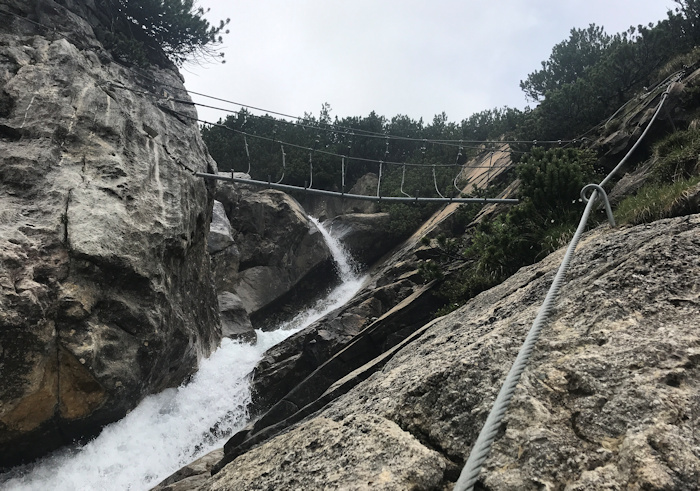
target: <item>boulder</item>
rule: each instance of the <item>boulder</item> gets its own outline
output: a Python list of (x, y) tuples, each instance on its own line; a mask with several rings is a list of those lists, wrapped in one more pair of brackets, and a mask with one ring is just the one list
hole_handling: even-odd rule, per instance
[[(87, 18), (95, 19), (99, 11), (91, 1), (67, 4), (71, 10), (50, 0), (27, 2), (8, 0), (3, 6), (18, 16), (4, 16), (0, 32), (0, 84), (3, 101), (0, 117), (0, 380), (0, 467), (12, 465), (98, 432), (105, 424), (121, 418), (146, 395), (181, 383), (193, 373), (200, 358), (207, 355), (217, 346), (221, 336), (218, 311), (209, 268), (206, 239), (211, 214), (213, 189), (193, 172), (215, 172), (215, 165), (201, 140), (193, 106), (161, 98), (165, 90), (181, 99), (188, 99), (179, 74), (174, 69), (153, 67), (136, 71), (115, 63), (95, 38)], [(33, 22), (53, 26), (49, 32)]]
[(390, 230), (390, 213), (357, 214), (353, 213), (340, 216), (324, 223), (334, 237), (341, 241), (356, 262), (370, 266), (400, 242)]
[[(376, 196), (379, 179), (377, 175), (373, 173), (367, 173), (358, 179), (348, 193), (352, 194), (370, 196)], [(344, 207), (344, 214), (349, 213), (355, 213), (372, 214), (378, 212), (378, 206), (377, 202), (364, 200), (360, 201), (356, 200), (347, 200), (347, 201)]]
[(251, 322), (242, 300), (236, 295), (230, 292), (223, 292), (218, 295), (219, 310), (221, 314), (222, 330), (222, 336), (234, 339), (239, 339), (254, 344), (257, 340), (257, 336)]
[[(230, 253), (219, 261), (219, 253), (213, 256), (217, 288), (233, 292), (241, 299), (254, 324), (263, 327), (274, 326), (287, 311), (291, 312), (337, 280), (333, 258), (323, 237), (316, 226), (308, 217), (297, 201), (281, 191), (252, 189), (243, 186), (232, 191), (227, 183), (220, 186), (216, 196), (222, 203), (234, 232), (237, 257), (233, 261)], [(232, 267), (237, 262), (237, 267)]]
[(240, 252), (234, 242), (231, 246), (211, 255), (211, 270), (216, 290), (220, 292), (229, 291), (235, 291), (238, 283), (238, 273), (240, 262)]
[(208, 244), (208, 253), (213, 254), (219, 252), (234, 244), (234, 240), (232, 236), (231, 227), (230, 223), (227, 217), (222, 203), (218, 201), (214, 201), (212, 219), (209, 227)]

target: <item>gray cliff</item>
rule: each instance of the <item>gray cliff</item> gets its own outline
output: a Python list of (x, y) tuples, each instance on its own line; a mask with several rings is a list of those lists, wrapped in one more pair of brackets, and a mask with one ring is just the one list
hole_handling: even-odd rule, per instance
[(192, 105), (173, 102), (166, 94), (187, 98), (180, 76), (173, 67), (139, 69), (118, 64), (96, 39), (92, 28), (100, 22), (100, 7), (91, 1), (57, 3), (50, 0), (14, 1), (3, 1), (0, 28), (0, 385), (0, 466), (7, 466), (98, 431), (104, 424), (120, 418), (146, 395), (181, 383), (195, 371), (199, 359), (214, 350), (221, 336), (218, 311), (206, 247), (206, 236), (211, 218), (213, 191), (194, 171), (215, 172), (215, 164), (201, 141)]
[[(147, 395), (185, 382), (225, 335), (254, 342), (253, 326), (270, 327), (337, 280), (328, 249), (298, 203), (284, 194), (204, 181), (194, 173), (218, 171), (202, 142), (180, 75), (165, 59), (145, 69), (118, 63), (96, 38), (94, 29), (107, 20), (96, 0), (2, 0), (0, 14), (0, 469), (31, 459), (74, 440), (89, 438), (106, 424), (122, 417)], [(220, 449), (180, 470), (161, 484), (158, 489), (243, 490), (325, 489), (448, 490), (453, 486), (560, 263), (563, 251), (557, 251), (443, 317), (433, 318), (444, 303), (437, 280), (425, 281), (419, 266), (440, 255), (437, 237), (457, 221), (457, 204), (447, 205), (398, 248), (386, 232), (388, 215), (345, 202), (305, 200), (344, 239), (360, 261), (373, 265), (364, 288), (347, 304), (267, 352), (252, 374), (251, 422)], [(700, 220), (698, 184), (682, 205), (647, 225), (593, 228), (582, 240), (553, 313), (519, 385), (476, 488), (499, 490), (542, 489), (573, 491), (606, 489), (691, 490), (700, 488)], [(627, 107), (620, 130), (610, 129), (595, 143), (608, 168), (630, 147), (652, 115), (653, 97)], [(696, 114), (681, 103), (700, 86), (700, 70), (686, 80), (688, 91), (678, 86), (658, 135), (676, 124), (687, 127)], [(641, 186), (650, 167), (641, 165), (622, 178), (611, 194), (616, 202)], [(468, 191), (484, 183), (483, 166), (472, 165)], [(483, 208), (471, 225), (503, 210), (496, 205)], [(511, 165), (506, 145), (495, 156)], [(518, 191), (516, 180), (502, 192), (509, 197)], [(371, 175), (357, 186), (374, 187)], [(445, 273), (459, 264), (446, 262)]]

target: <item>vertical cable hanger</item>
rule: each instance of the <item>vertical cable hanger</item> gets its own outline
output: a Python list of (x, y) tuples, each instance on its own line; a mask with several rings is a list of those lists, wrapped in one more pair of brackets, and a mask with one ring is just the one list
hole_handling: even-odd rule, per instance
[(493, 161), (494, 150), (492, 149), (489, 155), (489, 164), (487, 169), (487, 173), (485, 187), (486, 189), (489, 185), (490, 181), (491, 177), (490, 178)]
[[(434, 188), (436, 192), (441, 198), (445, 198), (439, 190), (436, 177), (436, 166), (433, 160), (432, 169), (432, 175), (434, 183)], [(423, 149), (423, 155), (425, 159), (425, 143)]]
[(309, 189), (312, 188), (313, 182), (313, 167), (312, 156), (312, 152), (309, 152), (309, 166), (310, 176), (308, 184), (308, 186), (305, 186), (305, 189)]
[[(350, 137), (348, 141), (347, 150), (346, 155), (342, 157), (341, 168), (341, 194), (345, 194), (346, 176), (347, 168), (349, 166), (354, 134), (354, 132), (350, 132)], [(347, 160), (347, 167), (346, 165), (346, 158)]]
[(343, 156), (341, 160), (341, 195), (344, 195), (345, 193), (345, 156)]
[(436, 167), (434, 163), (432, 166), (432, 174), (434, 183), (434, 187), (437, 193), (441, 198), (445, 198), (439, 190), (436, 177)]
[(384, 162), (388, 160), (389, 154), (389, 138), (390, 137), (386, 136), (385, 141), (385, 146), (384, 159), (379, 162), (379, 169), (378, 178), (377, 193), (376, 195), (378, 199), (381, 199), (380, 189), (383, 170), (383, 166)]
[(285, 175), (286, 171), (286, 155), (284, 149), (284, 147), (281, 143), (282, 164), (282, 174), (280, 178), (276, 183), (276, 184), (280, 184), (282, 181)]
[(249, 148), (246, 136), (244, 133), (244, 143), (248, 164), (248, 168), (246, 174), (250, 176), (251, 168), (251, 161)]
[(238, 112), (239, 118), (241, 121), (240, 127), (240, 131), (243, 136), (244, 143), (244, 147), (246, 155), (248, 167), (246, 173), (249, 177), (251, 172), (251, 163), (250, 152), (246, 134), (245, 130), (245, 126), (247, 122), (247, 116), (244, 108), (240, 108), (242, 109)]
[(306, 189), (311, 189), (313, 184), (313, 164), (312, 155), (316, 150), (320, 142), (320, 136), (321, 135), (317, 134), (313, 147), (309, 153), (309, 170), (310, 174), (308, 186), (305, 186)]
[[(271, 143), (273, 150), (274, 146), (277, 141), (277, 124), (273, 125)], [(282, 178), (284, 175), (284, 166), (285, 168), (284, 161), (284, 151), (282, 148), (283, 169), (282, 174)], [(271, 182), (271, 176), (268, 172), (268, 186)], [(275, 182), (279, 184), (280, 181)]]
[(457, 168), (457, 173), (453, 181), (454, 188), (457, 190), (457, 197), (462, 197), (462, 190), (458, 187), (457, 183), (463, 171), (463, 167), (461, 166), (460, 161), (463, 155), (463, 144), (461, 139), (458, 154), (456, 158), (455, 165)]
[(406, 164), (404, 163), (402, 167), (402, 175), (400, 191), (403, 194), (407, 197), (412, 198), (409, 194), (404, 191), (403, 186), (404, 188), (405, 176), (406, 168)]

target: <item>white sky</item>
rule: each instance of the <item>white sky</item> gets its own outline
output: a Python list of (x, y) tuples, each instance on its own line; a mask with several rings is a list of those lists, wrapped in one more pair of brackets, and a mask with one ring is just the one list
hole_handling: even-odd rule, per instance
[[(458, 122), (476, 112), (505, 105), (522, 109), (527, 103), (518, 83), (541, 66), (540, 62), (548, 58), (554, 45), (568, 38), (571, 27), (584, 28), (591, 23), (604, 26), (608, 33), (620, 32), (631, 26), (665, 19), (667, 10), (675, 5), (673, 0), (269, 0), (199, 0), (199, 6), (212, 9), (206, 16), (213, 25), (223, 18), (231, 18), (230, 33), (224, 37), (225, 64), (190, 65), (182, 69), (187, 89), (299, 117), (307, 111), (317, 116), (324, 101), (330, 104), (333, 116), (367, 116), (372, 110), (388, 118), (400, 114), (430, 122), (435, 114), (446, 112), (450, 121)], [(199, 108), (200, 118), (214, 122), (227, 115), (223, 112)], [(215, 105), (223, 104), (193, 96), (194, 101)]]

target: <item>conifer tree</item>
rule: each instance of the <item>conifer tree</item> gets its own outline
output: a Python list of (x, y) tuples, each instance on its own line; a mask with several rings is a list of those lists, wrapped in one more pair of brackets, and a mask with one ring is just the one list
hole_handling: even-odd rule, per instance
[[(144, 57), (150, 61), (157, 61), (159, 50), (172, 62), (181, 67), (186, 61), (205, 62), (223, 58), (223, 53), (217, 50), (223, 40), (222, 35), (229, 32), (225, 29), (231, 19), (221, 20), (217, 26), (212, 26), (204, 17), (206, 11), (200, 7), (196, 7), (193, 0), (108, 0), (112, 24), (106, 36), (109, 46), (117, 51), (116, 55), (122, 58), (133, 58)], [(138, 52), (140, 47), (143, 53)], [(132, 59), (127, 61), (140, 61)]]

